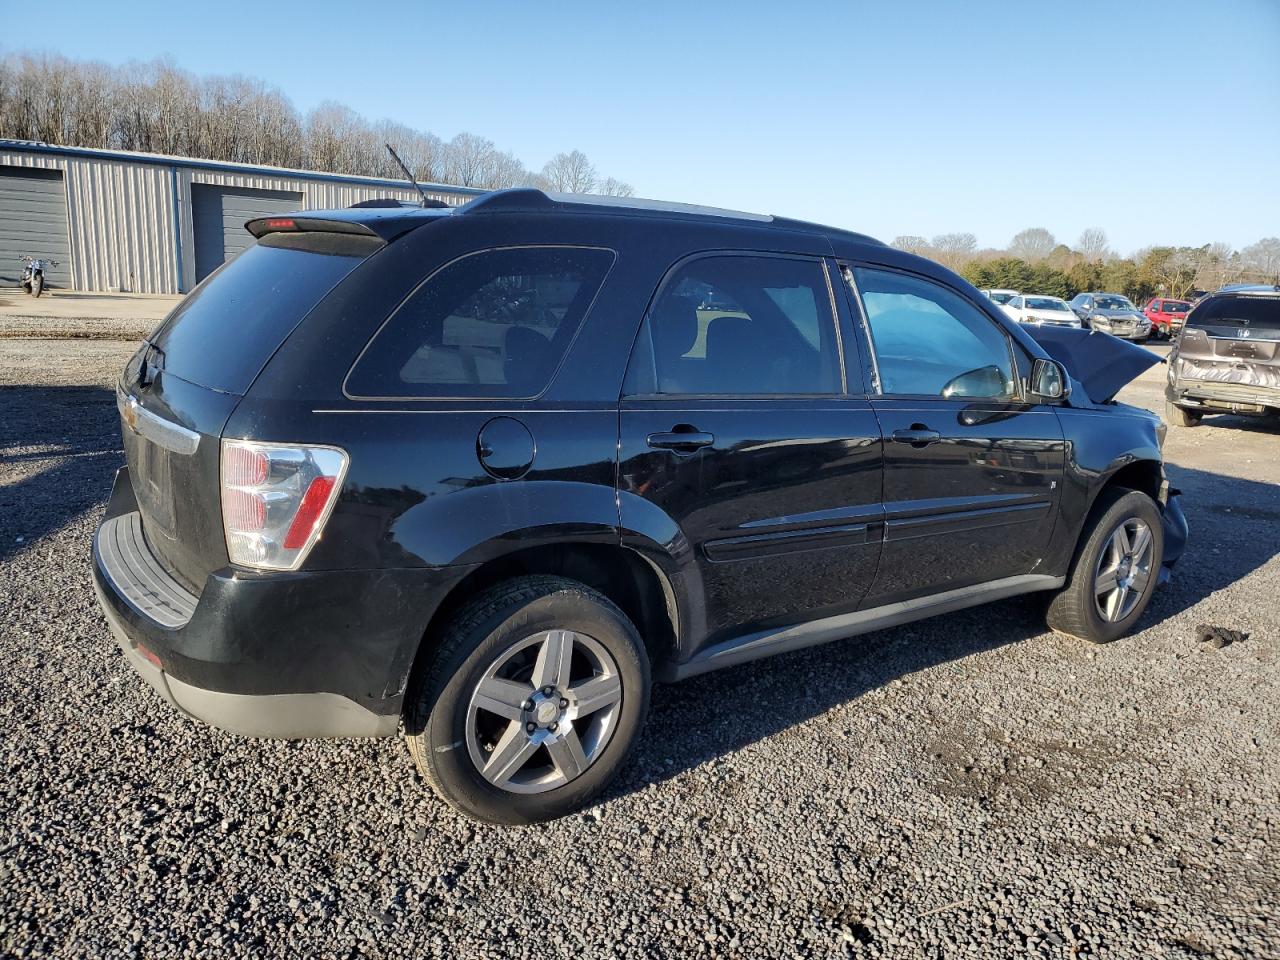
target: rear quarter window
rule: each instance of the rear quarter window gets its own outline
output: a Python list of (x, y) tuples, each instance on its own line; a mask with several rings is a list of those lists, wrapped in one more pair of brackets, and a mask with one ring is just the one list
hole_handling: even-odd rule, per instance
[(225, 393), (242, 395), (298, 323), (347, 275), (381, 244), (376, 239), (336, 234), (270, 234), (218, 269), (189, 295), (149, 339), (163, 353), (165, 373)]
[(532, 398), (543, 392), (563, 359), (615, 259), (614, 251), (598, 248), (554, 247), (523, 247), (481, 251), (456, 260), (434, 273), (397, 308), (355, 361), (344, 388), (348, 396), (362, 399), (497, 398)]

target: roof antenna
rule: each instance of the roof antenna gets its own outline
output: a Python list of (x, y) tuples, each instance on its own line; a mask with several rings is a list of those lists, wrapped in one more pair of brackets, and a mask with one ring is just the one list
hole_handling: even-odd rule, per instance
[(386, 148), (396, 163), (401, 169), (406, 177), (421, 197), (421, 206), (424, 208), (431, 206), (436, 206), (441, 204), (430, 201), (422, 188), (417, 182), (406, 165), (398, 155), (393, 147), (389, 143), (385, 143)]

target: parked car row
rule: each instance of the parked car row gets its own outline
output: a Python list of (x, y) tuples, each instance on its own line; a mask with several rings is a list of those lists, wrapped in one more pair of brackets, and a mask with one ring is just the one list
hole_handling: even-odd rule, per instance
[(1144, 341), (1153, 335), (1167, 336), (1173, 328), (1173, 307), (1182, 301), (1162, 300), (1149, 302), (1147, 312), (1141, 311), (1124, 295), (1102, 292), (1080, 293), (1069, 302), (1055, 296), (1026, 294), (1009, 290), (987, 289), (981, 291), (1015, 321), (1026, 324), (1082, 327), (1112, 334), (1122, 339)]

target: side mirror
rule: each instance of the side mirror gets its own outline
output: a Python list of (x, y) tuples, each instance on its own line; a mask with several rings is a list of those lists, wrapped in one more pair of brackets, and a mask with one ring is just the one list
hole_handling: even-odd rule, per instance
[(1047, 359), (1036, 359), (1033, 364), (1029, 385), (1029, 391), (1034, 397), (1049, 400), (1058, 400), (1068, 398), (1071, 390), (1069, 377), (1064, 367), (1056, 361)]
[(948, 398), (996, 398), (1006, 396), (1008, 392), (1003, 372), (997, 365), (990, 365), (960, 374), (948, 382), (942, 390), (942, 396)]

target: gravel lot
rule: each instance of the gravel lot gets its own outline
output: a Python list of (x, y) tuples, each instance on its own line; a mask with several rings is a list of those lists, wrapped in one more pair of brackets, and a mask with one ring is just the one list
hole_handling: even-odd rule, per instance
[[(131, 673), (96, 610), (88, 567), (89, 540), (121, 454), (110, 382), (132, 346), (114, 341), (0, 340), (0, 710), (4, 777), (0, 792), (0, 954), (16, 956), (732, 956), (1280, 957), (1280, 671), (1280, 429), (1232, 417), (1170, 433), (1167, 452), (1194, 531), (1173, 585), (1157, 595), (1140, 634), (1103, 648), (1044, 633), (1034, 601), (1017, 600), (757, 663), (657, 691), (644, 743), (618, 786), (590, 812), (535, 829), (481, 828), (456, 816), (424, 788), (400, 742), (268, 742), (228, 736), (181, 719)], [(1218, 650), (1195, 643), (1201, 622), (1248, 631), (1249, 639)], [(1130, 400), (1160, 409), (1161, 367), (1128, 390)]]

